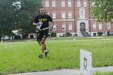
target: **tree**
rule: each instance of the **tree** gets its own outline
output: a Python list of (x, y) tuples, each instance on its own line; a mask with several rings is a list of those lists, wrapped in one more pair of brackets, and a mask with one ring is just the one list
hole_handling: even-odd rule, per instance
[(0, 4), (0, 38), (4, 35), (6, 35), (10, 33), (11, 33), (12, 29), (11, 30), (12, 26), (13, 20), (12, 18), (13, 18), (12, 14), (13, 14), (11, 7), (10, 7), (12, 2), (10, 1), (12, 0), (0, 0), (1, 1)]
[(0, 0), (1, 1), (0, 4), (0, 39), (1, 37), (1, 36), (5, 35), (9, 35), (12, 34), (12, 30), (16, 30), (21, 29), (21, 31), (23, 34), (27, 34), (31, 32), (35, 32), (34, 31), (32, 24), (32, 23), (34, 16), (36, 16), (38, 9), (41, 5), (41, 0)]
[(92, 10), (93, 18), (97, 19), (98, 21), (105, 22), (113, 22), (113, 0), (91, 0), (94, 4), (92, 8)]
[(21, 7), (16, 15), (17, 15), (17, 19), (18, 19), (16, 23), (17, 24), (16, 27), (20, 29), (21, 29), (22, 34), (25, 35), (31, 32), (34, 32), (35, 30), (33, 26), (32, 25), (32, 21), (33, 23), (34, 15), (35, 17), (38, 12), (38, 10), (41, 5), (41, 1), (39, 0), (21, 0)]

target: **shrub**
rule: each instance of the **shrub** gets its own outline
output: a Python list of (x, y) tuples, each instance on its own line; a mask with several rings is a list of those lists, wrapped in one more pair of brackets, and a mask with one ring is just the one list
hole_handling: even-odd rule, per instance
[(98, 36), (102, 36), (103, 34), (103, 32), (98, 32), (98, 34), (97, 32)]
[(72, 33), (66, 32), (66, 36), (68, 36), (68, 37), (72, 35), (70, 34)]
[(56, 33), (52, 32), (54, 33), (51, 33), (51, 37), (56, 37)]

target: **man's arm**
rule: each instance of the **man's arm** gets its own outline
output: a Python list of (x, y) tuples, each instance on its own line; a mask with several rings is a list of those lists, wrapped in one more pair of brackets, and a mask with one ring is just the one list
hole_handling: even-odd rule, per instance
[(37, 26), (39, 21), (38, 18), (38, 16), (34, 19), (33, 24), (33, 25)]
[(50, 31), (52, 31), (54, 23), (53, 21), (51, 22), (49, 22)]
[(37, 26), (38, 24), (34, 22), (33, 21), (33, 25)]
[(52, 31), (54, 23), (52, 18), (48, 15), (49, 22), (49, 26), (51, 32)]

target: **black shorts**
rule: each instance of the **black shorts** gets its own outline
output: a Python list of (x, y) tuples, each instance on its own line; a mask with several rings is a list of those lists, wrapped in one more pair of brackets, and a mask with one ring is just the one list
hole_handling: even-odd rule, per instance
[(44, 30), (37, 32), (37, 40), (42, 40), (43, 37), (47, 38), (48, 36), (48, 34), (49, 30), (47, 29), (45, 30)]

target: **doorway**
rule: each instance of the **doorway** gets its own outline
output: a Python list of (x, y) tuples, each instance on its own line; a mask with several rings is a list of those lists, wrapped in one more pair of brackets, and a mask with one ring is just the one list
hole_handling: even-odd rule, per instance
[(80, 25), (80, 31), (86, 31), (85, 23), (83, 22), (81, 22)]

